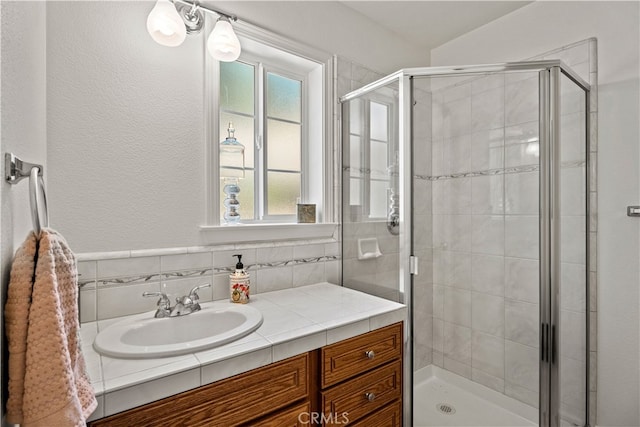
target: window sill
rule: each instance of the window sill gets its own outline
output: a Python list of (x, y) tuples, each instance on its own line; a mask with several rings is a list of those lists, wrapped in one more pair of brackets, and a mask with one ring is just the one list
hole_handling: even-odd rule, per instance
[(266, 241), (291, 240), (299, 240), (329, 238), (333, 238), (339, 224), (335, 223), (316, 223), (312, 224), (286, 223), (272, 223), (270, 224), (246, 224), (215, 226), (200, 226), (200, 230), (204, 233), (208, 244), (237, 243), (243, 242)]

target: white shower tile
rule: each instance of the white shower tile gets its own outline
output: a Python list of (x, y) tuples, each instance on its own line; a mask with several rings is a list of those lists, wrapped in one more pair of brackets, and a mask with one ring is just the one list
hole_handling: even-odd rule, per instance
[(534, 259), (538, 259), (539, 255), (539, 220), (537, 216), (523, 216), (505, 215), (505, 255), (511, 257)]
[(505, 339), (532, 347), (538, 347), (539, 337), (539, 326), (540, 310), (538, 305), (517, 301), (505, 300)]
[(586, 221), (584, 216), (562, 216), (561, 219), (561, 261), (571, 263), (586, 264)]
[(504, 257), (478, 254), (473, 254), (472, 259), (472, 290), (478, 292), (499, 296), (504, 296), (505, 289), (504, 262)]
[(568, 358), (575, 362), (579, 361), (584, 362), (586, 359), (586, 313), (561, 310), (560, 315), (560, 353), (562, 357)]
[(448, 144), (446, 144), (447, 140), (445, 140), (445, 161), (448, 160), (449, 168), (449, 172), (453, 174), (467, 172), (471, 170), (471, 134), (462, 134), (464, 135), (455, 136), (448, 140)]
[(434, 250), (433, 257), (433, 282), (438, 285), (450, 285), (451, 281), (453, 260), (453, 253), (449, 251), (438, 250)]
[[(491, 89), (504, 88), (505, 82), (505, 78), (503, 73), (495, 73), (497, 74), (492, 74), (485, 77), (477, 78), (472, 81), (471, 86), (472, 94), (475, 95), (479, 93), (487, 91)], [(499, 101), (503, 103), (503, 100)]]
[(504, 336), (504, 298), (502, 297), (473, 292), (472, 295), (472, 327), (474, 331), (484, 332), (488, 334), (500, 337)]
[(528, 389), (509, 382), (505, 382), (505, 394), (533, 407), (537, 408), (539, 404), (539, 397), (538, 392), (534, 391)]
[(504, 96), (504, 87), (501, 86), (496, 88), (492, 89), (473, 95), (472, 100), (472, 131), (500, 128), (504, 126), (505, 101)]
[(562, 162), (569, 162), (584, 161), (586, 154), (586, 132), (587, 132), (585, 120), (586, 116), (582, 111), (576, 113), (563, 115), (561, 118), (562, 122), (560, 128), (561, 151), (560, 156)]
[(443, 362), (444, 364), (444, 369), (459, 375), (466, 378), (471, 379), (472, 375), (472, 370), (470, 364), (463, 363), (454, 359), (444, 356)]
[(471, 254), (463, 252), (452, 252), (451, 275), (449, 285), (459, 289), (471, 289)]
[(466, 327), (459, 326), (444, 321), (444, 355), (459, 362), (469, 365), (471, 364), (471, 329)]
[(474, 369), (478, 369), (495, 377), (502, 379), (504, 378), (504, 339), (476, 331), (473, 331), (472, 338), (472, 365)]
[(508, 168), (526, 166), (534, 166), (540, 164), (539, 151), (539, 144), (537, 140), (522, 144), (511, 144), (505, 146), (505, 166)]
[(443, 112), (443, 137), (448, 138), (456, 136), (469, 134), (471, 129), (471, 97), (466, 97), (455, 101), (448, 102), (444, 105)]
[(473, 215), (472, 238), (472, 252), (477, 253), (496, 255), (504, 255), (504, 217), (501, 215)]
[(451, 238), (449, 247), (451, 251), (470, 252), (471, 250), (471, 243), (472, 219), (471, 215), (451, 215)]
[(461, 290), (448, 287), (444, 289), (444, 320), (447, 322), (462, 326), (469, 327), (471, 326), (471, 292), (466, 290)]
[(524, 173), (505, 174), (505, 198), (506, 196), (505, 211), (506, 214), (516, 214), (537, 215), (539, 212), (539, 181), (540, 177), (538, 172), (528, 172)]
[(434, 318), (444, 319), (444, 295), (445, 287), (433, 284), (433, 314)]
[(471, 135), (471, 169), (474, 171), (483, 171), (502, 168), (504, 165), (504, 129), (494, 129), (475, 132)]
[(457, 178), (449, 180), (449, 185), (447, 190), (449, 194), (449, 213), (456, 214), (467, 214), (471, 211), (472, 189), (472, 183), (470, 178)]
[(505, 128), (505, 145), (521, 144), (525, 144), (539, 141), (539, 123), (537, 119), (534, 121), (515, 125)]
[(584, 362), (579, 362), (575, 360), (562, 357), (560, 359), (560, 399), (563, 405), (565, 405), (569, 411), (579, 417), (582, 417), (585, 412), (585, 401), (584, 394), (586, 391), (586, 381), (585, 374), (586, 366)]
[(479, 176), (471, 178), (472, 188), (472, 208), (471, 210), (474, 215), (481, 214), (491, 214), (495, 215), (504, 213), (504, 175), (491, 175), (487, 176)]
[(587, 312), (586, 297), (587, 273), (585, 264), (579, 264), (561, 263), (560, 299), (561, 309), (577, 312)]
[(539, 302), (539, 263), (537, 260), (514, 258), (505, 258), (505, 296), (510, 299), (528, 302), (536, 304)]
[(538, 81), (535, 77), (507, 84), (505, 90), (505, 120), (506, 126), (534, 121), (538, 119)]
[(539, 388), (539, 352), (537, 348), (527, 346), (507, 340), (505, 343), (505, 379), (507, 383), (513, 384), (531, 391), (538, 392)]
[(500, 393), (504, 393), (505, 383), (503, 378), (494, 376), (486, 373), (480, 370), (473, 366), (472, 369), (472, 380), (476, 382), (499, 392)]
[(441, 353), (444, 351), (444, 324), (443, 320), (434, 317), (433, 322), (433, 347), (434, 351), (437, 351)]

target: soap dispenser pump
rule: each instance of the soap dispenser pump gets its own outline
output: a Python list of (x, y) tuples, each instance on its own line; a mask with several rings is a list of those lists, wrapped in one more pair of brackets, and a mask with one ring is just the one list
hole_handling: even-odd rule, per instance
[(250, 296), (250, 275), (244, 270), (244, 266), (242, 262), (242, 254), (237, 254), (232, 256), (239, 258), (236, 264), (234, 273), (230, 274), (230, 301), (234, 303), (248, 303)]

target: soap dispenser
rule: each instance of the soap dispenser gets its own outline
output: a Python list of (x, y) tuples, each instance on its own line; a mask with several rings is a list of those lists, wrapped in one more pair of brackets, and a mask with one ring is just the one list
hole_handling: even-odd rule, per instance
[(250, 294), (250, 276), (244, 269), (242, 261), (241, 262), (242, 256), (241, 254), (232, 255), (238, 258), (238, 262), (236, 264), (234, 273), (230, 274), (230, 301), (234, 303), (240, 303), (244, 304), (249, 302)]

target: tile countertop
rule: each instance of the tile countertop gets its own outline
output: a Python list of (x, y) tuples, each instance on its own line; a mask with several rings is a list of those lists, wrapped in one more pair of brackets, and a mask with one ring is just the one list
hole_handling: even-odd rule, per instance
[(99, 405), (89, 420), (101, 418), (235, 375), (392, 324), (406, 319), (408, 309), (403, 305), (329, 283), (320, 283), (301, 287), (259, 294), (251, 297), (251, 305), (261, 311), (264, 319), (262, 325), (254, 332), (234, 342), (207, 350), (185, 355), (152, 359), (119, 359), (100, 355), (93, 348), (92, 344), (98, 332), (121, 318), (85, 323), (81, 327), (83, 350), (88, 370)]

